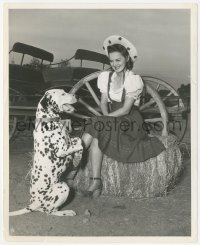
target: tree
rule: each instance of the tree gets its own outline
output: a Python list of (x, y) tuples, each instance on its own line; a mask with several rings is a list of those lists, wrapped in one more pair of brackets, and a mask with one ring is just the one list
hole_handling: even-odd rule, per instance
[(37, 58), (33, 57), (30, 62), (29, 64), (25, 64), (25, 66), (32, 68), (30, 69), (38, 70), (42, 70), (42, 69), (47, 67), (48, 65), (41, 64), (41, 60)]
[(33, 57), (30, 62), (30, 66), (35, 69), (40, 69), (41, 68), (41, 64), (40, 60), (34, 57)]

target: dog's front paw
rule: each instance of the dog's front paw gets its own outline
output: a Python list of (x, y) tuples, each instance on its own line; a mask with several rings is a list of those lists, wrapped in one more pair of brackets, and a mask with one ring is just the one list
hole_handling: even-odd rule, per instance
[(67, 154), (75, 153), (83, 150), (83, 149), (82, 145), (71, 145), (67, 150)]
[(65, 157), (67, 155), (66, 152), (65, 152), (62, 150), (56, 149), (55, 151), (55, 155), (59, 158)]

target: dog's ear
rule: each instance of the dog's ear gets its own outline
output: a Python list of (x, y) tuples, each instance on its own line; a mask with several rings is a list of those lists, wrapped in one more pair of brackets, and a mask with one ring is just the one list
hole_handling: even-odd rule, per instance
[(48, 101), (47, 94), (45, 94), (40, 102), (40, 103), (44, 110), (47, 110), (48, 106)]

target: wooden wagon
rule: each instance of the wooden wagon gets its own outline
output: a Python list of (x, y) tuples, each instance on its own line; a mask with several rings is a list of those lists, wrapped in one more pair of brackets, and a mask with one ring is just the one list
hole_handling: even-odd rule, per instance
[[(17, 132), (17, 123), (22, 120), (26, 122), (29, 117), (34, 117), (38, 101), (47, 90), (53, 88), (62, 88), (67, 92), (74, 94), (78, 94), (80, 99), (76, 107), (76, 112), (71, 117), (82, 119), (96, 115), (101, 115), (100, 102), (100, 93), (97, 88), (97, 76), (104, 70), (110, 68), (108, 58), (104, 55), (91, 51), (80, 49), (77, 50), (74, 56), (67, 61), (52, 64), (54, 58), (53, 54), (41, 49), (22, 43), (15, 43), (10, 53), (14, 52), (22, 55), (21, 60), (19, 65), (13, 64), (9, 64), (9, 138), (13, 139)], [(152, 76), (142, 75), (145, 87), (141, 100), (140, 109), (144, 117), (146, 130), (150, 133), (162, 135), (167, 135), (171, 133), (177, 136), (179, 142), (181, 141), (185, 133), (187, 126), (187, 110), (186, 106), (176, 90), (168, 83), (161, 79)], [(41, 60), (40, 64), (36, 67), (29, 65), (23, 63), (26, 54)], [(102, 63), (102, 69), (83, 67), (83, 60), (97, 63)], [(68, 62), (73, 59), (80, 60), (80, 65), (74, 67), (70, 66), (62, 67), (57, 67), (59, 64)], [(49, 64), (44, 64), (44, 62), (49, 62)]]

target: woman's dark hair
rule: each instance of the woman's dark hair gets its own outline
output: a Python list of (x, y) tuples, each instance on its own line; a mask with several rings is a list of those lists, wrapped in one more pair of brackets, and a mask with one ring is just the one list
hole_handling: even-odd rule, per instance
[(112, 44), (114, 45), (109, 45), (107, 48), (108, 54), (109, 54), (113, 52), (118, 52), (122, 54), (122, 56), (125, 56), (123, 57), (128, 58), (129, 56), (129, 58), (126, 64), (126, 68), (129, 70), (132, 70), (134, 62), (133, 64), (133, 61), (129, 55), (128, 51), (127, 50), (123, 45), (119, 44)]

